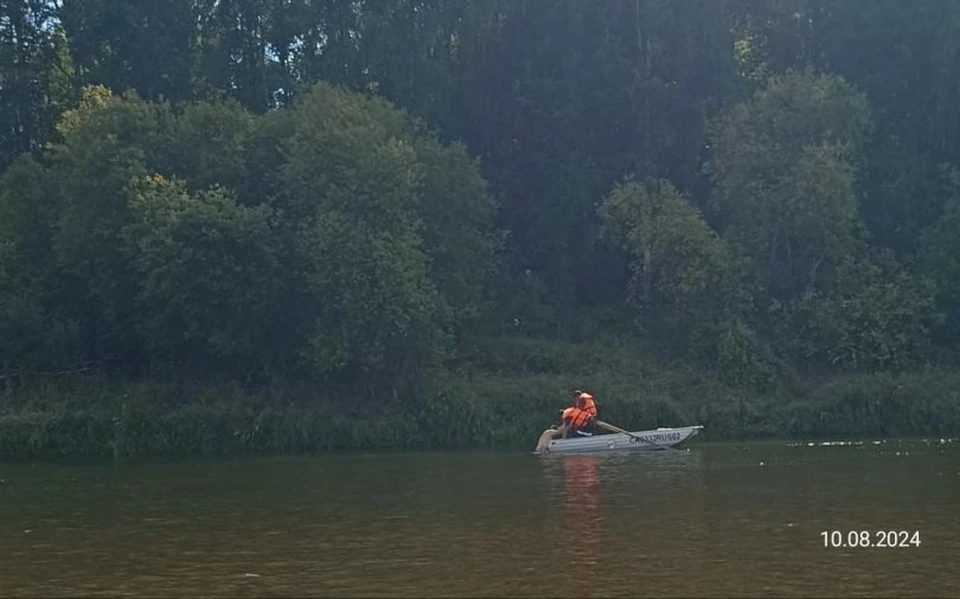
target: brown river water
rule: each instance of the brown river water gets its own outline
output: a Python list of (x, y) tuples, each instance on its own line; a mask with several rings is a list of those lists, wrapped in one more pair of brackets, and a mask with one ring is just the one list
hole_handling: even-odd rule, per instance
[(687, 450), (628, 455), (538, 457), (526, 452), (429, 453), (136, 463), (0, 464), (0, 597), (15, 597), (671, 597), (960, 597), (960, 442), (937, 440), (846, 445), (694, 443)]

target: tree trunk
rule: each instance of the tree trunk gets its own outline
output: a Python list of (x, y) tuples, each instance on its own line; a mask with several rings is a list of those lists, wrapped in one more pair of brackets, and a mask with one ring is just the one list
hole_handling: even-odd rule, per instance
[(648, 247), (644, 248), (643, 259), (643, 297), (644, 301), (649, 303), (651, 301), (652, 285), (652, 253)]
[(808, 283), (807, 288), (808, 291), (812, 290), (815, 286), (819, 266), (826, 257), (826, 253), (824, 253), (815, 261), (810, 270)]
[(769, 288), (772, 288), (774, 281), (774, 275), (776, 267), (777, 255), (779, 236), (779, 227), (774, 227), (772, 235), (770, 253), (768, 261), (768, 272), (767, 277), (768, 281), (767, 283)]

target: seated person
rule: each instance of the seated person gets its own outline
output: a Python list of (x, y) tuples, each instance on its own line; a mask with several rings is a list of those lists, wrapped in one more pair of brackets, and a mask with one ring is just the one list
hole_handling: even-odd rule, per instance
[(599, 416), (594, 397), (589, 393), (584, 392), (580, 390), (575, 390), (572, 405), (575, 407), (585, 410), (595, 419)]
[(562, 411), (562, 425), (560, 429), (563, 438), (589, 437), (594, 434), (596, 418), (586, 410), (578, 407), (569, 407)]

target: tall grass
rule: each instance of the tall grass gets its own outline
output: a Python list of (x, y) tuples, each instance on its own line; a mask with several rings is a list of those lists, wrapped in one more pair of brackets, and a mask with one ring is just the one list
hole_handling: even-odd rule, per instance
[(597, 397), (602, 419), (632, 430), (703, 423), (705, 439), (724, 440), (766, 438), (802, 439), (946, 436), (960, 433), (960, 372), (924, 371), (906, 374), (851, 375), (807, 383), (801, 388), (782, 388), (767, 394), (724, 386), (707, 374), (679, 366), (664, 366), (638, 348), (615, 342), (576, 344), (520, 338), (481, 340), (465, 350), (458, 366), (434, 378), (422, 394), (379, 402), (360, 401), (341, 389), (318, 389), (292, 383), (251, 390), (229, 382), (198, 383), (118, 380), (94, 373), (65, 379), (23, 381), (0, 392), (0, 457), (10, 459), (299, 453), (367, 449), (446, 449), (472, 447), (532, 447), (544, 426), (554, 423), (574, 388), (590, 389)]

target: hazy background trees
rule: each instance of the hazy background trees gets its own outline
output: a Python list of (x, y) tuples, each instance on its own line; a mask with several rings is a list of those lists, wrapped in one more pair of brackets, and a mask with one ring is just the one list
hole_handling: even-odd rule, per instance
[(960, 148), (960, 1), (692, 0), (209, 0), (146, 2), (135, 0), (0, 0), (0, 351), (8, 369), (102, 361), (140, 372), (169, 366), (237, 376), (309, 376), (355, 380), (360, 372), (391, 383), (442, 363), (464, 334), (488, 333), (514, 320), (534, 334), (564, 335), (606, 310), (618, 314), (617, 329), (661, 350), (698, 358), (736, 383), (760, 384), (784, 368), (903, 369), (955, 355), (960, 327), (957, 251)]

